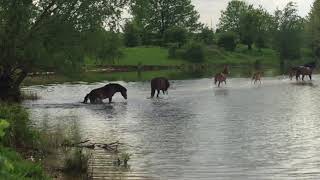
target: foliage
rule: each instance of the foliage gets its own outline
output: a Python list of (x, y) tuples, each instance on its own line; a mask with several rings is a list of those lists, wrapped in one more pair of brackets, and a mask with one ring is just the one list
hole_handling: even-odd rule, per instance
[(91, 30), (83, 33), (84, 50), (85, 50), (87, 56), (91, 57), (91, 58), (95, 59), (96, 64), (104, 64), (108, 62), (114, 63), (114, 62), (122, 56), (122, 53), (120, 48), (122, 45), (121, 39), (118, 34), (110, 31), (107, 31), (101, 28), (93, 30)]
[(236, 45), (236, 37), (235, 33), (231, 32), (224, 32), (226, 33), (222, 33), (219, 35), (218, 42), (218, 46), (224, 48), (226, 50), (230, 51), (234, 51), (236, 47), (237, 43)]
[(60, 0), (45, 0), (33, 1), (29, 0), (21, 1), (12, 1), (6, 0), (0, 2), (0, 19), (1, 23), (0, 36), (0, 99), (5, 99), (12, 98), (17, 101), (19, 94), (19, 86), (26, 77), (28, 73), (37, 68), (41, 68), (45, 67), (56, 68), (63, 67), (60, 71), (67, 72), (82, 68), (83, 58), (86, 54), (82, 37), (84, 32), (100, 29), (103, 27), (115, 30), (123, 8), (126, 4), (128, 0), (72, 0), (68, 1)]
[(203, 27), (205, 28), (202, 28), (200, 33), (198, 35), (198, 39), (204, 43), (204, 44), (208, 45), (212, 45), (214, 42), (214, 34), (213, 30), (212, 30), (207, 27)]
[(127, 47), (133, 47), (141, 45), (141, 39), (142, 33), (140, 27), (134, 22), (129, 22), (129, 21), (125, 24), (124, 29), (124, 42)]
[(0, 145), (0, 177), (4, 179), (19, 179), (23, 180), (24, 179), (28, 180), (35, 179), (42, 179), (40, 180), (50, 179), (42, 172), (44, 172), (40, 165), (35, 164), (22, 159), (20, 155), (19, 155), (15, 152), (7, 148), (1, 147)]
[(199, 63), (203, 62), (205, 59), (205, 54), (203, 45), (199, 43), (194, 42), (190, 42), (190, 43), (186, 45), (183, 49), (184, 49), (183, 58), (188, 61), (190, 62)]
[(0, 140), (2, 140), (2, 138), (5, 134), (5, 129), (9, 127), (9, 125), (10, 125), (7, 121), (3, 120), (0, 119)]
[(3, 138), (3, 144), (7, 146), (16, 147), (16, 146), (20, 147), (24, 147), (26, 146), (31, 147), (34, 143), (36, 134), (28, 127), (29, 122), (28, 113), (19, 105), (10, 104), (6, 104), (2, 103), (0, 109), (0, 113), (1, 117), (7, 121), (10, 125), (5, 131), (5, 134)]
[(174, 43), (178, 45), (178, 47), (180, 47), (184, 45), (187, 41), (187, 33), (186, 29), (185, 29), (181, 27), (173, 27), (168, 29), (167, 29), (164, 35), (164, 42), (167, 43)]
[(280, 55), (280, 59), (284, 60), (287, 59), (295, 59), (300, 57), (300, 52), (302, 45), (302, 38), (301, 40), (303, 29), (303, 20), (298, 14), (298, 12), (296, 6), (293, 2), (289, 2), (283, 10), (279, 10), (275, 12), (275, 17), (274, 17), (276, 25), (275, 28), (275, 40), (274, 40), (276, 48), (278, 51)]
[(131, 4), (131, 9), (134, 20), (138, 23), (139, 26), (143, 27), (146, 31), (151, 33), (155, 33), (163, 37), (166, 31), (171, 28), (176, 27), (181, 27), (189, 31), (194, 31), (198, 29), (202, 25), (198, 22), (199, 16), (198, 12), (195, 9), (190, 0), (165, 0), (167, 1), (159, 0), (133, 0)]
[(246, 10), (247, 12), (248, 7), (247, 3), (243, 1), (237, 0), (233, 0), (229, 2), (227, 7), (226, 10), (222, 11), (220, 19), (218, 26), (219, 31), (222, 32), (232, 31), (233, 32), (237, 34), (235, 35), (240, 35), (240, 19), (242, 15)]
[(319, 60), (320, 56), (320, 0), (315, 0), (311, 11), (309, 15), (307, 26), (308, 33), (311, 44), (310, 44), (314, 54)]

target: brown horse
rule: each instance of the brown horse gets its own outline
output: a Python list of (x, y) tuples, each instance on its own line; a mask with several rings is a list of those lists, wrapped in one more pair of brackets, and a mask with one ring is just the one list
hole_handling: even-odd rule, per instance
[(108, 98), (110, 104), (112, 101), (112, 97), (113, 97), (115, 93), (120, 92), (122, 96), (126, 99), (127, 99), (127, 89), (124, 87), (118, 84), (114, 84), (110, 83), (103, 87), (96, 89), (92, 90), (90, 93), (85, 96), (83, 103), (87, 103), (88, 99), (90, 99), (90, 103), (102, 103), (102, 100)]
[(253, 75), (252, 80), (252, 82), (253, 80), (255, 85), (257, 81), (259, 81), (261, 85), (261, 78), (263, 74), (263, 72), (255, 72)]
[(157, 92), (157, 97), (159, 97), (160, 90), (161, 92), (162, 90), (163, 94), (167, 93), (168, 95), (168, 89), (170, 85), (170, 84), (167, 78), (162, 77), (158, 77), (151, 80), (151, 98), (153, 98), (155, 94), (156, 90)]
[(229, 69), (227, 65), (225, 67), (224, 65), (224, 70), (222, 72), (215, 75), (214, 80), (215, 85), (216, 85), (218, 81), (218, 87), (220, 87), (220, 84), (223, 82), (226, 84), (227, 75), (229, 74)]
[[(296, 77), (297, 71), (299, 67), (293, 67), (289, 70), (289, 74), (288, 72), (290, 80), (292, 80), (295, 75)], [(299, 75), (298, 78), (299, 80)]]

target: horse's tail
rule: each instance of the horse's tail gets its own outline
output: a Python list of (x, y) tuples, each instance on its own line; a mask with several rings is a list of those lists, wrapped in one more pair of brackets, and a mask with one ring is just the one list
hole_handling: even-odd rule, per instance
[(91, 94), (87, 94), (84, 99), (83, 103), (87, 103), (87, 102), (89, 98), (89, 95)]

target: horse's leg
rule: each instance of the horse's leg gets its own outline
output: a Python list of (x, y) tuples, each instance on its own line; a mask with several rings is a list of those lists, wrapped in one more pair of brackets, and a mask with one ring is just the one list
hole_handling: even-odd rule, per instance
[(220, 80), (218, 83), (218, 87), (220, 87), (220, 82), (221, 84)]
[(303, 73), (302, 77), (302, 81), (304, 81), (304, 79), (305, 75)]
[(159, 97), (160, 91), (161, 90), (157, 90), (157, 97)]
[(309, 75), (310, 80), (312, 80), (312, 74)]
[(113, 102), (112, 101), (112, 97), (109, 98), (109, 103)]
[(156, 89), (152, 88), (151, 93), (151, 98), (153, 98), (155, 94), (155, 90)]
[(165, 90), (162, 90), (162, 91), (165, 96)]

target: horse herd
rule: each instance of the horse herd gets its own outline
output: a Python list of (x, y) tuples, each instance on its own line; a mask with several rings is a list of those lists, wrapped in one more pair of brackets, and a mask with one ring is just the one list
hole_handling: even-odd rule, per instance
[[(102, 103), (104, 99), (109, 99), (109, 103), (112, 103), (112, 98), (116, 92), (120, 92), (123, 98), (127, 99), (127, 89), (119, 84), (111, 83), (99, 88), (95, 89), (85, 96), (83, 103), (87, 103), (89, 99), (91, 104)], [(300, 78), (304, 80), (305, 76), (309, 76), (310, 80), (312, 80), (312, 73), (316, 66), (315, 62), (314, 62), (303, 65), (290, 68), (289, 72), (289, 76), (291, 80), (295, 75), (297, 82)], [(152, 99), (157, 91), (157, 98), (162, 90), (164, 94), (168, 94), (168, 89), (170, 86), (169, 79), (162, 77), (158, 77), (151, 80), (151, 97)], [(214, 76), (214, 83), (220, 87), (221, 83), (226, 83), (227, 77), (229, 73), (229, 68), (226, 64), (222, 72), (218, 73)], [(253, 74), (252, 80), (255, 83), (259, 81), (261, 84), (261, 78), (264, 72), (258, 71)]]

